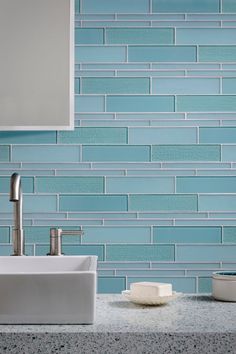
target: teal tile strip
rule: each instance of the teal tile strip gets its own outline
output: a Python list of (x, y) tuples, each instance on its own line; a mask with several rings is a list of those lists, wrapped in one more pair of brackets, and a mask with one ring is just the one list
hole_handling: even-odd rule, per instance
[(130, 45), (128, 48), (128, 56), (130, 62), (173, 62), (173, 57), (175, 62), (184, 62), (182, 61), (191, 62), (196, 62), (196, 46), (144, 46), (138, 45), (140, 46), (134, 46)]
[(9, 146), (0, 146), (0, 162), (8, 162), (10, 158), (10, 151)]
[(175, 1), (177, 0), (152, 0), (153, 4), (153, 12), (159, 13), (161, 12), (166, 13), (170, 12), (171, 13), (187, 13), (185, 12), (194, 13), (219, 13), (220, 6), (219, 1), (220, 0), (201, 0), (195, 1), (181, 0)]
[(153, 239), (155, 243), (221, 243), (221, 227), (154, 227)]
[(86, 177), (40, 177), (36, 178), (36, 192), (43, 193), (104, 193), (104, 177), (94, 177), (88, 176)]
[(80, 195), (65, 195), (60, 197), (60, 210), (63, 211), (127, 211), (127, 197), (120, 195), (102, 195), (104, 196), (96, 195), (88, 195), (84, 196)]
[(88, 94), (106, 94), (104, 93), (113, 94), (128, 94), (132, 93), (139, 94), (148, 94), (150, 90), (150, 82), (149, 78), (117, 78), (119, 77), (113, 78), (98, 78), (92, 77), (94, 78), (82, 78), (82, 89), (83, 93)]
[(106, 30), (107, 43), (116, 44), (170, 44), (174, 44), (174, 29), (168, 28), (111, 28)]
[(152, 148), (152, 160), (155, 161), (220, 161), (221, 154), (219, 145), (154, 145)]
[(205, 96), (201, 95), (191, 96), (177, 96), (177, 111), (182, 112), (186, 112), (184, 111), (191, 112), (234, 112), (236, 109), (236, 96), (231, 95), (217, 96), (213, 96), (209, 95)]
[(77, 128), (73, 131), (60, 132), (58, 138), (60, 143), (67, 144), (106, 144), (112, 143), (115, 144), (123, 144), (127, 143), (127, 128), (97, 127), (86, 127), (82, 128)]

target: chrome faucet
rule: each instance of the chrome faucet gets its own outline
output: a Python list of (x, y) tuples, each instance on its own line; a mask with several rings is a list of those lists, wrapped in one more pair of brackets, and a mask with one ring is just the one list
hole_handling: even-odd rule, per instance
[(22, 211), (23, 201), (21, 185), (21, 178), (19, 174), (15, 173), (11, 175), (10, 190), (10, 201), (15, 203), (14, 204), (14, 226), (12, 234), (13, 240), (13, 256), (23, 256), (24, 254), (24, 241), (23, 220), (23, 215)]
[(50, 251), (48, 254), (48, 255), (53, 256), (61, 256), (63, 255), (62, 250), (62, 236), (65, 235), (70, 235), (68, 236), (77, 235), (83, 235), (84, 233), (83, 231), (77, 230), (63, 230), (59, 228), (51, 228), (50, 231)]

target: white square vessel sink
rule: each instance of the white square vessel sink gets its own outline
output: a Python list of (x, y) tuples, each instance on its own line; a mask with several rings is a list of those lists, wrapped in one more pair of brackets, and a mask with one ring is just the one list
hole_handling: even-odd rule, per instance
[(0, 324), (93, 324), (95, 317), (96, 291), (96, 278), (97, 256), (24, 256), (20, 257), (9, 256), (0, 258)]

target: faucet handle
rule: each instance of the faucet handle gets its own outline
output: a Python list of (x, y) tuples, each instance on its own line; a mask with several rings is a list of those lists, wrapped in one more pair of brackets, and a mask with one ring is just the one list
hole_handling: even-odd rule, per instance
[(62, 241), (62, 236), (65, 235), (83, 235), (84, 233), (83, 231), (79, 230), (63, 230), (60, 228), (51, 228), (50, 231), (50, 253), (47, 255), (55, 256), (59, 256), (63, 255), (61, 251)]

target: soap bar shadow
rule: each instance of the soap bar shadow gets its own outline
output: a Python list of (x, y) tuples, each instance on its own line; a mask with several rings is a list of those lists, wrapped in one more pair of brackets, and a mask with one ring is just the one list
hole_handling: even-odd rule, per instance
[(113, 302), (109, 302), (109, 306), (113, 307), (113, 308), (130, 309), (138, 309), (145, 308), (145, 309), (149, 308), (164, 307), (168, 305), (169, 304), (163, 304), (156, 306), (158, 305), (146, 305), (136, 304), (129, 301), (111, 301)]

